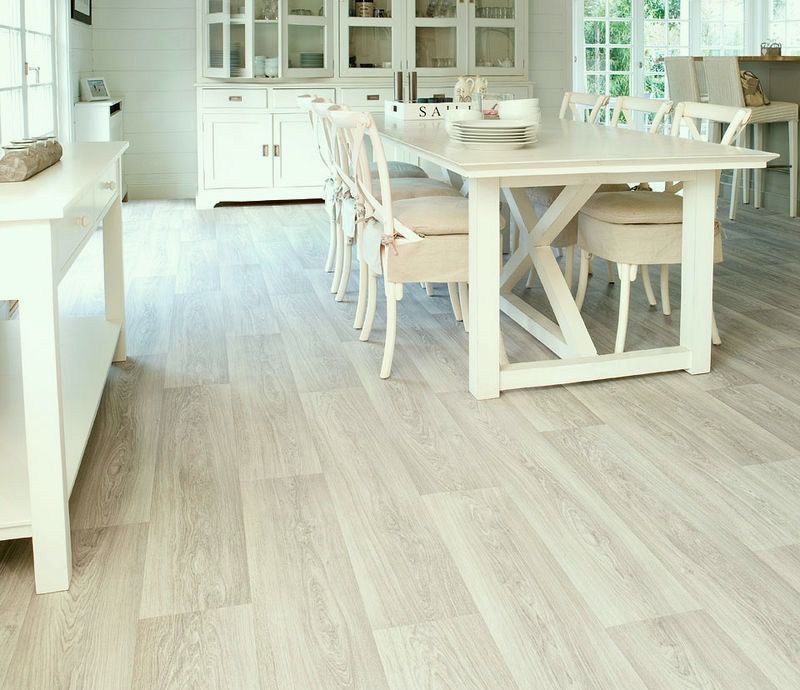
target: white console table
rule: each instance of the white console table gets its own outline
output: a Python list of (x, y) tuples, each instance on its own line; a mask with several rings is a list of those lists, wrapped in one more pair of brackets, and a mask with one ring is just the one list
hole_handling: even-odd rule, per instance
[[(19, 299), (19, 321), (0, 321), (0, 540), (32, 537), (37, 593), (68, 590), (71, 574), (71, 547), (68, 502), (97, 410), (111, 362), (125, 360), (123, 251), (120, 186), (121, 178), (120, 158), (129, 145), (125, 142), (66, 144), (62, 161), (28, 181), (0, 185), (0, 299)], [(59, 319), (58, 285), (101, 222), (103, 227), (105, 319)]]

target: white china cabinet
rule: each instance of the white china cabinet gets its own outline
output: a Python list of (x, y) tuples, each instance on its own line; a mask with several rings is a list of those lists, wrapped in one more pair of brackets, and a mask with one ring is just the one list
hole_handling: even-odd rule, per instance
[(532, 95), (526, 65), (529, 32), (527, 0), (198, 0), (198, 207), (210, 207), (219, 202), (321, 197), (321, 186), (326, 174), (317, 155), (315, 139), (306, 115), (297, 109), (297, 95), (310, 92), (353, 108), (383, 111), (383, 101), (393, 97), (393, 73), (417, 71), (419, 97), (451, 96), (457, 76), (476, 73), (489, 78), (489, 92), (525, 97)]

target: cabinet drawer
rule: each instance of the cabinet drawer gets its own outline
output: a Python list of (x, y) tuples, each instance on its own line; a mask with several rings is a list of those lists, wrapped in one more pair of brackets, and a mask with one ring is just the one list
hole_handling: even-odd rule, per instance
[(372, 88), (342, 89), (341, 94), (341, 100), (343, 104), (355, 108), (362, 108), (378, 110), (382, 111), (384, 107), (384, 101), (393, 99), (393, 88), (375, 87)]
[(119, 182), (117, 172), (117, 164), (115, 163), (107, 168), (100, 177), (95, 184), (94, 199), (94, 203), (97, 213), (101, 212), (116, 194)]
[(88, 239), (96, 226), (100, 209), (95, 202), (95, 187), (91, 187), (65, 209), (64, 218), (53, 221), (55, 264), (63, 274), (69, 267), (80, 249)]
[(331, 101), (335, 101), (335, 89), (329, 88), (316, 88), (312, 85), (301, 88), (276, 88), (272, 89), (272, 107), (276, 109), (283, 109), (300, 110), (297, 101), (297, 97), (304, 94), (308, 94), (327, 99)]
[(204, 89), (202, 93), (202, 103), (205, 108), (255, 109), (254, 108), (266, 109), (267, 105), (267, 89), (225, 89)]

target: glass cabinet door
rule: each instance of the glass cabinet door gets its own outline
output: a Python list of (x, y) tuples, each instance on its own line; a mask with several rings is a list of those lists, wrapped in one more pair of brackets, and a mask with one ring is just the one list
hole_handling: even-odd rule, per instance
[(402, 69), (400, 51), (399, 29), (402, 17), (402, 0), (341, 0), (342, 13), (340, 17), (340, 74), (351, 76), (389, 76), (392, 72)]
[(467, 66), (467, 10), (467, 3), (463, 0), (410, 0), (409, 9), (411, 16), (407, 21), (410, 33), (408, 40), (408, 69), (417, 71), (421, 76), (442, 76), (463, 74)]
[(521, 0), (469, 0), (470, 26), (470, 70), (480, 74), (493, 74), (520, 75), (525, 73), (524, 38), (519, 32), (527, 30), (527, 4)]
[(205, 77), (230, 77), (230, 0), (203, 0), (204, 42), (204, 58), (203, 73)]
[(296, 77), (324, 77), (333, 75), (331, 0), (282, 0), (282, 14), (283, 76)]

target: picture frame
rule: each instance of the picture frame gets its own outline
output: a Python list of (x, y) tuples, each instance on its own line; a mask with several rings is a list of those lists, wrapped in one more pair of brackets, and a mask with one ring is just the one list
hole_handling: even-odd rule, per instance
[(79, 21), (88, 25), (92, 25), (92, 0), (71, 0), (71, 15), (72, 19)]
[(86, 102), (108, 100), (111, 98), (107, 83), (103, 77), (88, 77), (80, 79), (80, 93), (81, 101)]

